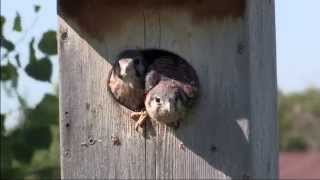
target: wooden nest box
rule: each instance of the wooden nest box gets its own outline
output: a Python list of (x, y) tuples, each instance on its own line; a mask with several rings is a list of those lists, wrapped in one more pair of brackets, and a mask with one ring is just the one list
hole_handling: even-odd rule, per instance
[[(117, 0), (77, 0), (58, 0), (59, 28), (58, 38), (60, 66), (60, 122), (62, 178), (71, 179), (82, 178), (117, 179), (194, 179), (207, 178), (211, 179), (236, 178), (278, 178), (278, 143), (276, 115), (277, 90), (276, 83), (274, 0)], [(160, 124), (147, 128), (146, 137), (134, 131), (134, 121), (130, 119), (130, 110), (116, 103), (107, 92), (107, 78), (112, 64), (119, 53), (127, 49), (154, 48), (174, 52), (189, 62), (198, 74), (201, 90), (198, 102), (188, 119), (177, 131)]]

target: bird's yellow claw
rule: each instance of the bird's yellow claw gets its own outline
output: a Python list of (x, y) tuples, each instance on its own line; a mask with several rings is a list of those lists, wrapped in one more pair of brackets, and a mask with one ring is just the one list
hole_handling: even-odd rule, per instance
[(137, 120), (137, 122), (135, 124), (135, 130), (138, 131), (139, 127), (143, 126), (142, 125), (146, 120), (148, 116), (147, 112), (146, 111), (143, 111), (139, 112), (135, 112), (131, 113), (130, 117), (132, 118), (130, 119)]

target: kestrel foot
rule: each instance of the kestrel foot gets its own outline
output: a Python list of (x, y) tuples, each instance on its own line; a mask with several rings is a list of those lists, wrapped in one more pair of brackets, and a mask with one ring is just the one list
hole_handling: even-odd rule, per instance
[(142, 112), (133, 112), (130, 114), (130, 118), (136, 121), (138, 121), (141, 115), (145, 113), (145, 111), (140, 111)]
[(131, 114), (131, 118), (135, 120), (136, 119), (138, 119), (136, 123), (135, 124), (135, 130), (138, 131), (139, 127), (143, 126), (142, 125), (146, 120), (148, 116), (147, 112), (145, 111), (141, 111), (143, 112), (134, 112)]

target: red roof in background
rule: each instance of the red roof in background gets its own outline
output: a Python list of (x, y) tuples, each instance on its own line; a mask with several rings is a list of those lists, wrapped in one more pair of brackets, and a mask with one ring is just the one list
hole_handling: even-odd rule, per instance
[(320, 179), (320, 152), (315, 152), (295, 153), (284, 152), (280, 153), (280, 160), (279, 164), (280, 170), (280, 179)]

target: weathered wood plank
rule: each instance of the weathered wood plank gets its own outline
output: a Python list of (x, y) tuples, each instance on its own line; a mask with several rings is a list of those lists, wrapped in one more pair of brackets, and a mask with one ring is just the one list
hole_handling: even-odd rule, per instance
[[(116, 103), (107, 91), (107, 81), (108, 73), (111, 68), (110, 64), (114, 59), (118, 52), (126, 48), (133, 48), (137, 46), (143, 47), (144, 43), (144, 37), (143, 14), (132, 19), (131, 23), (127, 24), (127, 29), (130, 33), (123, 32), (122, 38), (107, 35), (102, 43), (98, 43), (82, 34), (80, 35), (61, 18), (59, 21), (60, 25), (60, 30), (59, 37), (64, 36), (68, 36), (63, 40), (60, 39), (59, 49), (60, 69), (60, 106), (62, 110), (60, 114), (61, 134), (61, 146), (62, 178), (81, 178), (85, 179), (90, 178), (117, 178), (121, 179), (132, 178), (141, 178), (145, 177), (145, 141), (142, 136), (136, 133), (133, 127), (134, 123), (130, 118), (130, 111)], [(113, 145), (111, 138), (112, 134), (116, 136), (122, 141), (120, 146)]]
[[(182, 124), (181, 128), (176, 132), (160, 124), (155, 125), (151, 131), (156, 132), (156, 136), (148, 139), (146, 143), (147, 163), (147, 173), (154, 174), (156, 178), (213, 178), (242, 177), (248, 173), (249, 154), (248, 129), (249, 103), (248, 64), (247, 55), (243, 49), (245, 43), (244, 21), (240, 19), (228, 19), (224, 21), (215, 21), (199, 26), (194, 26), (188, 14), (179, 13), (171, 11), (158, 11), (148, 14), (146, 21), (146, 47), (158, 47), (175, 52), (184, 57), (195, 67), (200, 78), (202, 91), (198, 106), (188, 121)], [(216, 148), (216, 153), (210, 150)]]
[[(159, 10), (151, 9), (144, 9), (145, 25), (145, 48), (160, 48), (161, 30), (161, 23), (159, 14)], [(155, 179), (156, 177), (156, 169), (157, 165), (156, 158), (156, 151), (157, 145), (156, 147), (155, 141), (157, 141), (156, 134), (156, 125), (149, 122), (148, 122), (146, 127), (146, 179)]]
[[(176, 132), (162, 125), (157, 126), (156, 130), (157, 135), (154, 147), (156, 163), (156, 178), (184, 178), (190, 179), (201, 178), (238, 178), (243, 176), (248, 173), (249, 144), (248, 135), (248, 131), (243, 131), (239, 124), (240, 121), (248, 121), (249, 117), (248, 65), (248, 61), (245, 54), (238, 54), (238, 45), (245, 42), (244, 23), (243, 19), (226, 19), (222, 21), (218, 21), (212, 20), (205, 23), (194, 25), (190, 16), (186, 13), (182, 13), (171, 11), (162, 11), (160, 15), (161, 31), (161, 38), (160, 47), (177, 53), (190, 62), (196, 70), (200, 79), (201, 91), (200, 99), (196, 108)], [(248, 122), (243, 127), (247, 129)], [(183, 145), (185, 148), (178, 148)]]
[(262, 1), (248, 0), (247, 11), (247, 21), (249, 42), (250, 76), (250, 117), (251, 121), (250, 132), (251, 145), (250, 149), (251, 163), (251, 173), (254, 178), (265, 178), (272, 179), (278, 177), (278, 131), (276, 118), (277, 108), (277, 91), (276, 68), (276, 54), (275, 31), (275, 9), (274, 0), (264, 0)]

